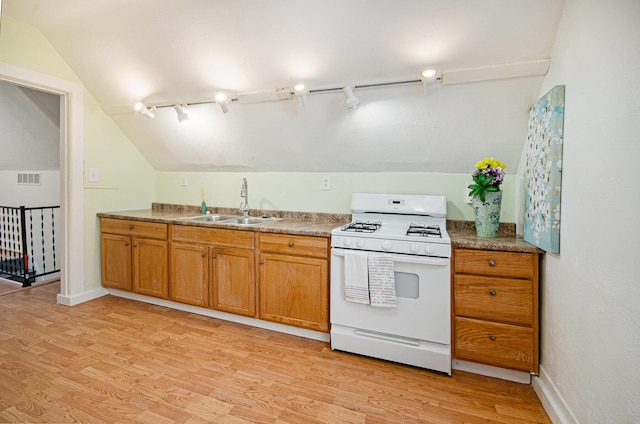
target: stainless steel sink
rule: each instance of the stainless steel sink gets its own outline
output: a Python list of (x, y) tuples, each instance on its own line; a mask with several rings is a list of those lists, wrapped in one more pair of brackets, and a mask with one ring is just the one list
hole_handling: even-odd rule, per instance
[(223, 224), (253, 225), (258, 225), (276, 220), (272, 218), (254, 217), (244, 217), (233, 215), (215, 215), (200, 215), (188, 217), (180, 218), (183, 220), (198, 222), (217, 222)]
[(186, 220), (200, 222), (220, 222), (222, 221), (237, 218), (233, 215), (215, 215), (202, 215), (180, 218)]
[(257, 225), (273, 221), (274, 220), (270, 218), (252, 217), (238, 217), (240, 218), (228, 219), (221, 222), (222, 223), (236, 224), (245, 225)]

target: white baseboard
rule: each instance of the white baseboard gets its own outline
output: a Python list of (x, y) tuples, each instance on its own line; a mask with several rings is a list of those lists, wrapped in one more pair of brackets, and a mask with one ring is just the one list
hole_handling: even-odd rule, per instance
[(108, 294), (120, 297), (152, 304), (182, 311), (247, 325), (315, 340), (326, 342), (330, 342), (330, 334), (318, 331), (304, 329), (296, 327), (233, 314), (171, 301), (114, 289), (105, 289)]
[(531, 384), (531, 374), (525, 372), (506, 369), (482, 364), (455, 359), (452, 359), (452, 369), (469, 372), (477, 374), (525, 384)]
[(551, 379), (542, 366), (540, 366), (540, 371), (539, 376), (533, 378), (532, 385), (545, 410), (554, 424), (577, 424), (578, 422)]
[(103, 288), (93, 290), (89, 291), (80, 293), (76, 295), (71, 296), (67, 296), (60, 294), (57, 295), (57, 303), (67, 306), (73, 306), (110, 294), (107, 290)]

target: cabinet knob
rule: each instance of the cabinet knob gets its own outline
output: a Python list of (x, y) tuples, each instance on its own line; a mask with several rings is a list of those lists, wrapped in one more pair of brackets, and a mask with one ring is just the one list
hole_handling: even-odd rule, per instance
[(289, 241), (288, 244), (289, 247), (293, 247), (294, 246), (294, 242), (293, 241)]
[(129, 242), (125, 242), (124, 245), (125, 246), (129, 246)]
[(201, 255), (202, 257), (206, 257), (206, 253), (202, 253)]
[(133, 225), (129, 225), (128, 228), (130, 230), (131, 230), (135, 227)]
[(489, 338), (490, 340), (494, 341), (496, 340), (496, 336), (494, 335), (490, 335)]
[(493, 260), (489, 260), (489, 265), (493, 267), (494, 265), (495, 267), (495, 261)]
[(211, 257), (215, 259), (216, 257), (215, 253), (214, 255), (213, 253)]
[(264, 263), (264, 260), (260, 260), (259, 263), (261, 265), (265, 264)]
[(496, 291), (494, 289), (490, 289), (492, 290), (489, 290), (489, 294), (492, 296), (495, 296), (496, 295)]
[(138, 246), (137, 243), (134, 243), (133, 246), (135, 248), (139, 247)]

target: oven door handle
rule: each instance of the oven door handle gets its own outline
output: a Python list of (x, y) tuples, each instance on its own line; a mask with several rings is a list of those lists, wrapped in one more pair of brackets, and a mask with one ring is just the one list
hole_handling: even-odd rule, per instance
[[(382, 253), (378, 253), (381, 255), (387, 255), (392, 257), (394, 262), (400, 263), (415, 264), (437, 266), (447, 266), (451, 263), (449, 258), (424, 257), (409, 255), (390, 254)], [(345, 249), (332, 248), (332, 255), (337, 256), (345, 256)]]

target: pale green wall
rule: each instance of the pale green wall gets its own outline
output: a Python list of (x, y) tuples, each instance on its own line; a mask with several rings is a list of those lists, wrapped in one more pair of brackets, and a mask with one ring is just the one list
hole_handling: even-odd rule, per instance
[[(84, 249), (85, 291), (100, 287), (99, 228), (96, 213), (100, 211), (147, 208), (155, 198), (155, 171), (116, 125), (111, 118), (104, 113), (91, 93), (85, 90), (84, 97), (84, 159), (85, 169), (92, 167), (99, 168), (100, 183), (86, 183), (84, 193)], [(77, 83), (81, 83), (44, 36), (37, 29), (3, 15), (0, 42), (0, 61)]]
[[(474, 220), (472, 206), (465, 203), (465, 187), (471, 179), (470, 174), (420, 173), (253, 173), (157, 172), (157, 202), (200, 205), (200, 188), (205, 187), (206, 200), (209, 205), (228, 207), (238, 207), (241, 201), (240, 192), (242, 177), (247, 177), (249, 188), (249, 203), (251, 208), (261, 209), (342, 213), (349, 213), (351, 193), (356, 192), (420, 194), (446, 195), (447, 199), (448, 218), (458, 220)], [(514, 202), (515, 176), (508, 175), (502, 187), (504, 192), (501, 222), (515, 222)], [(321, 190), (322, 176), (330, 176), (331, 189), (327, 191)], [(183, 175), (187, 177), (188, 184), (185, 188), (181, 184)], [(469, 168), (473, 170), (474, 163)]]

